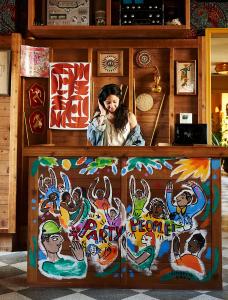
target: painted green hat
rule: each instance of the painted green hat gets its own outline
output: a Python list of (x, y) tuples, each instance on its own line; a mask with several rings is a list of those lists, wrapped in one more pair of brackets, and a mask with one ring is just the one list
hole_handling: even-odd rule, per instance
[(61, 232), (61, 228), (62, 227), (58, 226), (56, 222), (52, 220), (48, 220), (47, 223), (46, 221), (42, 228), (42, 233), (45, 234), (51, 235), (54, 234), (59, 233)]

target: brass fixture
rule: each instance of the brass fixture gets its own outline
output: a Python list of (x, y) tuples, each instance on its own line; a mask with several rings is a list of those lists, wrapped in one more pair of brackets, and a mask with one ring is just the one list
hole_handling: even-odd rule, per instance
[(153, 71), (153, 73), (154, 79), (153, 77), (154, 86), (152, 88), (152, 92), (156, 93), (160, 93), (162, 89), (163, 88), (159, 85), (161, 78), (160, 73), (157, 66), (153, 66), (153, 69), (154, 67), (155, 71)]

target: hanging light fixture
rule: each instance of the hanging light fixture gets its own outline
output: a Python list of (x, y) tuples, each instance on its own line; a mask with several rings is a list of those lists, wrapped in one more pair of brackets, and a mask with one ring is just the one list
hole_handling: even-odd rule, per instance
[(215, 71), (219, 74), (224, 75), (228, 75), (228, 62), (224, 62), (220, 63), (217, 63), (215, 67)]

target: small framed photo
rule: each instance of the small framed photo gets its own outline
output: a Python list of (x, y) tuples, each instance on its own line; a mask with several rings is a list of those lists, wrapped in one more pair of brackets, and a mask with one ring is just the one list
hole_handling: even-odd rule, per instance
[(176, 78), (176, 94), (179, 95), (196, 95), (197, 88), (196, 75), (196, 60), (193, 60), (189, 61), (176, 61), (175, 80)]
[(11, 56), (11, 52), (10, 50), (6, 50), (0, 49), (0, 83), (1, 81), (0, 88), (0, 95), (4, 95), (9, 96), (10, 94), (10, 66)]
[(192, 113), (180, 113), (180, 124), (192, 124)]
[(100, 76), (123, 76), (123, 51), (121, 50), (107, 51), (103, 51), (99, 50), (98, 52), (97, 50), (97, 75)]

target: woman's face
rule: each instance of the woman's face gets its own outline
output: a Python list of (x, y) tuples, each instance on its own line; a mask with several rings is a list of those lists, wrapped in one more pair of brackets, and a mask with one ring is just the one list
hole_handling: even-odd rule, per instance
[(114, 95), (109, 95), (104, 102), (104, 105), (108, 112), (113, 113), (115, 112), (119, 105), (119, 101), (120, 101), (118, 96)]

